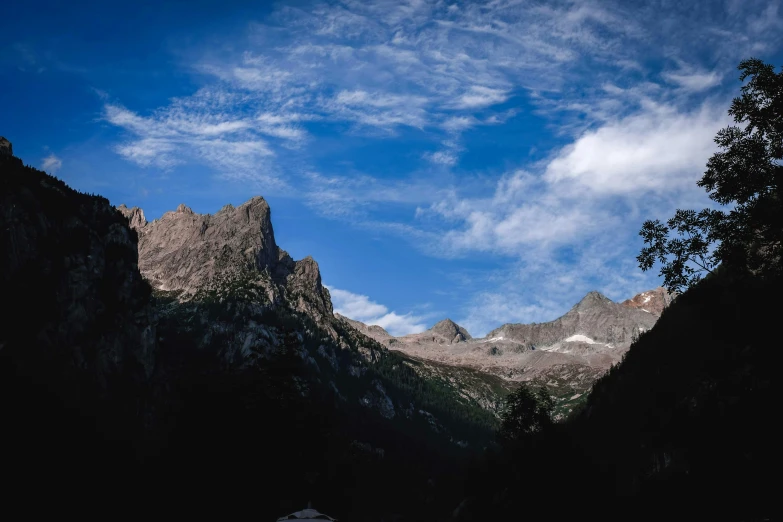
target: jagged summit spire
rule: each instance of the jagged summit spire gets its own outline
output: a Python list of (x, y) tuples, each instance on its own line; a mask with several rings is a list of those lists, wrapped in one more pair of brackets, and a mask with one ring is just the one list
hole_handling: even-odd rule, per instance
[(435, 324), (430, 330), (432, 332), (440, 335), (448, 339), (453, 342), (458, 342), (472, 339), (471, 335), (467, 331), (467, 330), (457, 324), (450, 319), (447, 318)]
[(121, 204), (116, 208), (127, 218), (132, 229), (137, 231), (145, 226), (147, 223), (143, 210), (141, 208), (137, 207), (128, 208), (125, 204)]
[[(139, 268), (146, 279), (158, 290), (179, 291), (191, 296), (199, 290), (238, 281), (251, 280), (266, 273), (274, 280), (274, 284), (285, 286), (292, 299), (295, 295), (303, 308), (313, 301), (322, 313), (332, 315), (332, 306), (328, 291), (323, 287), (318, 264), (310, 256), (300, 261), (295, 261), (276, 244), (269, 205), (263, 197), (256, 196), (237, 207), (227, 205), (214, 214), (198, 214), (183, 203), (173, 211), (166, 212), (160, 219), (147, 222), (141, 209), (124, 205), (116, 207), (128, 220), (139, 235)], [(271, 290), (269, 300), (274, 300), (275, 291)]]
[(607, 297), (596, 290), (592, 290), (585, 295), (572, 309), (579, 310), (588, 307), (597, 305), (602, 304), (613, 303), (613, 301)]

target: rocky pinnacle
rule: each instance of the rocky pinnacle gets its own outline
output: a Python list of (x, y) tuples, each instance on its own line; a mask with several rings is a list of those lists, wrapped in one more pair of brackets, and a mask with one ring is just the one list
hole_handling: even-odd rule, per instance
[(269, 205), (263, 198), (257, 196), (237, 207), (228, 204), (214, 214), (198, 214), (183, 204), (154, 221), (146, 221), (142, 209), (121, 205), (117, 208), (128, 220), (139, 236), (139, 269), (154, 288), (165, 291), (178, 291), (190, 296), (216, 281), (235, 281), (241, 279), (264, 280), (281, 287), (305, 308), (310, 302), (323, 312), (331, 315), (332, 309), (328, 291), (323, 287), (317, 263), (310, 257), (296, 262), (276, 244)]

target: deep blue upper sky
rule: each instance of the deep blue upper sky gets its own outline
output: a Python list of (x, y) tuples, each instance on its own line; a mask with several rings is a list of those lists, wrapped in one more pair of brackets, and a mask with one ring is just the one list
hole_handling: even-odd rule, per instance
[(634, 261), (641, 244), (636, 232), (646, 218), (668, 218), (675, 208), (710, 204), (696, 184), (712, 151), (715, 132), (730, 122), (725, 111), (739, 88), (736, 65), (751, 55), (782, 65), (783, 11), (779, 1), (561, 1), (497, 0), (485, 2), (427, 1), (258, 2), (193, 0), (186, 2), (15, 2), (4, 6), (0, 26), (0, 134), (13, 141), (15, 154), (83, 191), (103, 194), (114, 203), (141, 206), (150, 220), (184, 202), (198, 212), (210, 213), (260, 194), (270, 202), (278, 243), (295, 257), (314, 256), (339, 312), (400, 334), (421, 330), (448, 316), (478, 336), (505, 322), (547, 321), (560, 315), (591, 289), (620, 300), (660, 284), (656, 273), (642, 273)]

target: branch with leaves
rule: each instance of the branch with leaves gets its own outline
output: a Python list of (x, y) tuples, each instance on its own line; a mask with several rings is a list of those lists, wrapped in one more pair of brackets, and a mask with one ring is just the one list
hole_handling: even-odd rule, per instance
[(715, 141), (720, 149), (708, 160), (707, 169), (698, 185), (706, 190), (712, 200), (721, 205), (731, 207), (730, 211), (707, 209), (701, 211), (679, 210), (665, 225), (658, 220), (647, 220), (640, 231), (645, 245), (637, 259), (642, 270), (647, 271), (659, 262), (665, 286), (671, 291), (687, 290), (721, 264), (758, 275), (783, 275), (783, 135), (783, 71), (775, 74), (774, 67), (755, 58), (740, 62), (740, 81), (750, 80), (741, 88), (741, 96), (733, 100), (729, 113), (737, 124), (718, 131)]

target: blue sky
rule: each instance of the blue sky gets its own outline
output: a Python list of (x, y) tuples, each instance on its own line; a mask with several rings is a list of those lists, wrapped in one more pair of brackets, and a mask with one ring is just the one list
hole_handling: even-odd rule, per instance
[(318, 261), (338, 312), (403, 334), (421, 330), (448, 316), (479, 336), (506, 322), (542, 322), (560, 316), (591, 289), (620, 300), (661, 284), (656, 273), (642, 273), (634, 260), (641, 246), (637, 233), (645, 218), (668, 218), (676, 207), (700, 208), (710, 203), (696, 184), (712, 151), (715, 131), (729, 123), (726, 110), (738, 87), (736, 64), (751, 55), (782, 65), (783, 11), (779, 1), (563, 1), (495, 0), (484, 2), (430, 1), (252, 2), (203, 0), (184, 2), (14, 2), (4, 7), (0, 27), (0, 133), (12, 141), (17, 156), (60, 177), (79, 190), (103, 194), (113, 203), (140, 206), (151, 220), (183, 202), (202, 214), (261, 195), (271, 203), (277, 242), (297, 259), (310, 254)]

